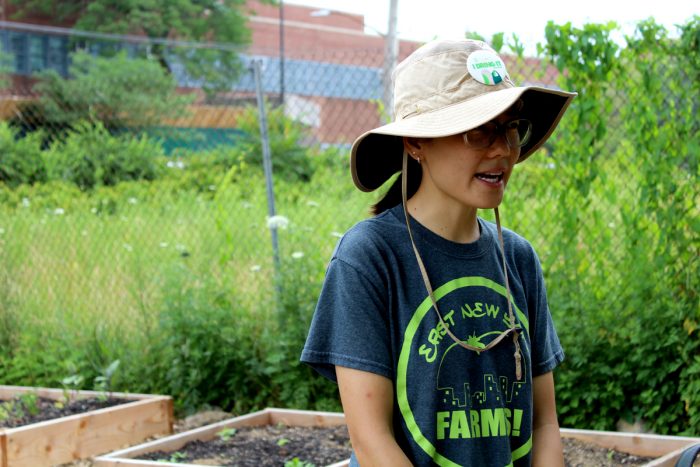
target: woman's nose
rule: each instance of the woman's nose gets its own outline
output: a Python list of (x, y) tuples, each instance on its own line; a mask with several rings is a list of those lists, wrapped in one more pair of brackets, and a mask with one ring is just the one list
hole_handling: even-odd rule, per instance
[(514, 153), (519, 153), (519, 148), (512, 148), (510, 144), (508, 143), (505, 132), (499, 132), (490, 147), (488, 148), (487, 157), (491, 158), (506, 157), (512, 157)]

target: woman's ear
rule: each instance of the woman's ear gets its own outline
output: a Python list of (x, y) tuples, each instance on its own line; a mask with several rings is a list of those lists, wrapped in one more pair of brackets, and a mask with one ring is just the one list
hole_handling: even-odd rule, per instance
[(422, 140), (418, 138), (410, 137), (403, 137), (404, 150), (407, 151), (410, 156), (411, 157), (419, 162), (421, 158), (421, 148)]

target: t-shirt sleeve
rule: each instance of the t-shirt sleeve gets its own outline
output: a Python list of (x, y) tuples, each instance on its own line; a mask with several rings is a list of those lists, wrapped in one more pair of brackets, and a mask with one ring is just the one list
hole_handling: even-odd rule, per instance
[(370, 372), (391, 378), (393, 374), (388, 338), (389, 332), (386, 291), (381, 288), (382, 279), (373, 268), (361, 270), (335, 255), (327, 269), (326, 276), (301, 357), (301, 361), (307, 363), (328, 379), (336, 381), (335, 366), (337, 365)]
[(536, 275), (535, 293), (528, 300), (534, 303), (534, 320), (531, 315), (531, 318), (532, 372), (533, 376), (538, 376), (551, 371), (559, 365), (564, 359), (564, 351), (559, 340), (548, 305), (547, 295), (540, 262), (533, 249), (533, 257)]

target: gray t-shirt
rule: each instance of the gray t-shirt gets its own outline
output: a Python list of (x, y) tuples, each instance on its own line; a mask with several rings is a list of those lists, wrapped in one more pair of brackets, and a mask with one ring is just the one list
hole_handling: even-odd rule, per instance
[[(371, 372), (391, 379), (395, 385), (394, 432), (398, 443), (415, 465), (505, 466), (530, 464), (532, 444), (532, 377), (551, 371), (563, 360), (564, 354), (553, 326), (538, 258), (530, 243), (510, 230), (503, 230), (513, 308), (517, 324), (523, 329), (519, 339), (523, 357), (523, 378), (516, 380), (513, 339), (510, 335), (490, 350), (478, 353), (461, 347), (452, 340), (440, 322), (425, 288), (409, 238), (400, 204), (379, 215), (356, 224), (340, 240), (332, 257), (301, 359), (335, 382), (335, 365)], [(502, 264), (495, 225), (479, 218), (481, 236), (475, 243), (459, 244), (446, 240), (411, 219), (411, 229), (427, 270), (444, 324), (459, 338), (475, 346), (486, 345), (510, 326)]]

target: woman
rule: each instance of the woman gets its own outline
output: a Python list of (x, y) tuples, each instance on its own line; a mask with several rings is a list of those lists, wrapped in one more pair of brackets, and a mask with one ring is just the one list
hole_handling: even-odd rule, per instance
[[(398, 171), (402, 173), (374, 209), (375, 216), (357, 224), (344, 235), (333, 254), (301, 359), (337, 382), (354, 450), (352, 466), (439, 465), (505, 466), (510, 465), (563, 466), (552, 371), (565, 357), (550, 317), (539, 259), (526, 239), (500, 226), (498, 209), (515, 164), (526, 159), (549, 138), (575, 94), (536, 87), (515, 87), (501, 58), (482, 41), (436, 41), (422, 46), (396, 68), (394, 95), (396, 121), (360, 136), (352, 146), (351, 169), (355, 186), (364, 191), (374, 191)], [(497, 225), (479, 219), (477, 209), (495, 209)]]

